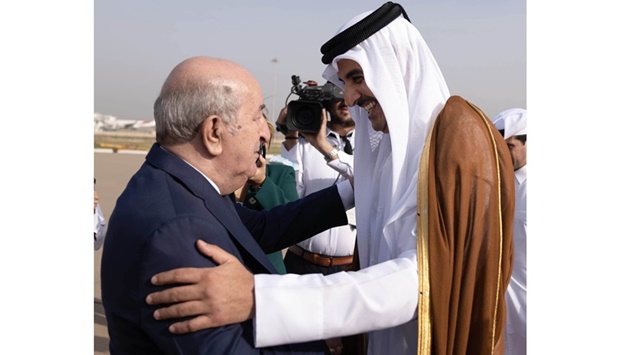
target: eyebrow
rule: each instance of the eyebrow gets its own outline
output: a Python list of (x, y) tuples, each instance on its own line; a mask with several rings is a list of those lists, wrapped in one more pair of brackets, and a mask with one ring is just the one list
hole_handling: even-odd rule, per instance
[(352, 76), (362, 74), (363, 76), (363, 71), (360, 69), (352, 69), (352, 70), (348, 72), (345, 76), (345, 79), (350, 79)]
[(259, 111), (261, 111), (261, 112), (266, 109), (266, 105), (265, 104), (261, 104), (259, 107)]

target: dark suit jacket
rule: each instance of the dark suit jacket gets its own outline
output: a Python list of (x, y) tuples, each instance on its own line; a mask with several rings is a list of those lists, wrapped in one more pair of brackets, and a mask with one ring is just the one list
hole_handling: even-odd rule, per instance
[[(290, 166), (285, 165), (278, 163), (271, 163), (266, 166), (266, 178), (259, 190), (254, 192), (249, 188), (246, 194), (243, 205), (249, 208), (260, 211), (264, 209), (268, 210), (276, 206), (290, 202), (298, 199), (297, 186), (294, 169)], [(283, 259), (282, 250), (267, 255), (268, 258), (280, 274), (285, 274), (286, 270)]]
[(177, 157), (154, 144), (146, 157), (146, 161), (130, 181), (118, 200), (110, 219), (101, 264), (102, 301), (106, 314), (112, 354), (264, 354), (286, 353), (313, 354), (322, 353), (327, 349), (324, 342), (316, 342), (269, 348), (257, 349), (253, 348), (253, 321), (181, 335), (173, 335), (166, 329), (173, 321), (156, 321), (153, 317), (154, 307), (147, 305), (145, 299), (148, 294), (164, 288), (152, 286), (149, 280), (156, 273), (180, 267), (210, 267), (215, 265), (212, 260), (200, 254), (195, 247), (195, 241), (199, 238), (209, 243), (216, 244), (237, 257), (252, 273), (276, 273), (265, 253), (282, 249), (326, 229), (347, 223), (346, 215), (336, 187), (327, 189), (303, 199), (265, 211), (254, 211), (232, 202), (228, 196), (221, 196), (200, 173)]

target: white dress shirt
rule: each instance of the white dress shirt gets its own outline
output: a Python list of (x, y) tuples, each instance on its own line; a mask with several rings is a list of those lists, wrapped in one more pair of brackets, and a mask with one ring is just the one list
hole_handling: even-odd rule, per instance
[(514, 264), (510, 282), (506, 293), (507, 313), (507, 318), (505, 348), (505, 355), (526, 355), (526, 349), (526, 249), (527, 221), (526, 214), (527, 178), (526, 165), (515, 171), (515, 208), (514, 231)]
[[(353, 156), (343, 152), (344, 143), (338, 134), (327, 127), (327, 141), (334, 147), (340, 149), (338, 153), (339, 159), (332, 160), (329, 164), (325, 161), (324, 156), (305, 139), (300, 137), (297, 144), (288, 151), (283, 144), (281, 150), (282, 157), (293, 162), (294, 166), (298, 193), (300, 198), (345, 180), (353, 174)], [(298, 244), (302, 248), (310, 252), (333, 256), (348, 256), (353, 255), (355, 244), (356, 234), (354, 216), (354, 209), (348, 212), (349, 220), (349, 225), (336, 227), (320, 233)], [(354, 130), (349, 133), (349, 139), (354, 145)]]

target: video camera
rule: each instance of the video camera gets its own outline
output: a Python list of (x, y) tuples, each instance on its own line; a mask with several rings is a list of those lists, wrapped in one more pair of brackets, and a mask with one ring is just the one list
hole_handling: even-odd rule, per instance
[[(318, 86), (316, 81), (308, 81), (303, 83), (307, 85), (302, 87), (300, 78), (296, 75), (292, 75), (292, 85), (291, 94), (297, 94), (301, 99), (292, 101), (287, 106), (287, 116), (286, 120), (287, 124), (286, 130), (317, 133), (320, 130), (322, 118), (322, 110), (327, 101), (335, 99), (341, 100), (345, 98), (342, 90), (333, 84), (329, 82), (322, 86)], [(283, 131), (281, 126), (279, 131)]]

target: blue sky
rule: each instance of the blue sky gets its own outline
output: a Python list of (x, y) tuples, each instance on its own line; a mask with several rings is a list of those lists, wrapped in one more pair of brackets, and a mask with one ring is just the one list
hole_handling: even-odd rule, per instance
[[(152, 105), (165, 78), (176, 64), (191, 56), (206, 55), (230, 59), (248, 68), (259, 80), (268, 109), (273, 113), (272, 105), (276, 107), (276, 114), (284, 105), (291, 86), (291, 75), (296, 74), (303, 80), (314, 80), (323, 83), (320, 46), (334, 35), (340, 26), (359, 13), (374, 10), (385, 2), (376, 0), (314, 1), (229, 1), (99, 0), (94, 3), (94, 107), (96, 112), (111, 114), (124, 119), (152, 119)], [(433, 52), (444, 74), (452, 94), (463, 96), (479, 106), (491, 117), (506, 108), (526, 106), (526, 8), (524, 0), (429, 1), (401, 2), (412, 22), (420, 31)]]

